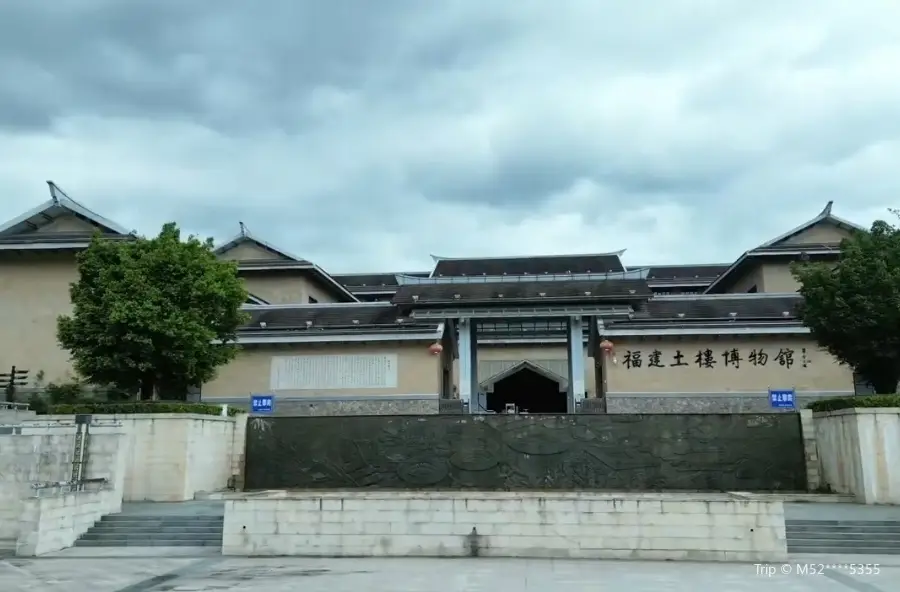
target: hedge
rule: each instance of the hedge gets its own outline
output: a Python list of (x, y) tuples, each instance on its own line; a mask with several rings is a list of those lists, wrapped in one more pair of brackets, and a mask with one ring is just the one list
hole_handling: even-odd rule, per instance
[(823, 412), (854, 408), (887, 408), (900, 407), (900, 394), (891, 394), (889, 395), (879, 395), (865, 396), (843, 397), (818, 400), (809, 404), (808, 408), (815, 412)]
[[(221, 415), (221, 406), (199, 403), (191, 403), (171, 401), (145, 401), (141, 402), (116, 403), (96, 402), (85, 402), (73, 404), (60, 404), (48, 406), (48, 413), (68, 415), (75, 414), (184, 414)], [(243, 411), (229, 406), (228, 416), (234, 416)]]

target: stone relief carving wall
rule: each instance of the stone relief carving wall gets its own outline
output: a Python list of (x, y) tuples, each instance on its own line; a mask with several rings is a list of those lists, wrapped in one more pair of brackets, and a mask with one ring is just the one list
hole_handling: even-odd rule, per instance
[(491, 490), (541, 489), (591, 489), (644, 491), (689, 490), (724, 491), (805, 491), (807, 483), (803, 443), (799, 413), (775, 414), (707, 415), (467, 415), (285, 417), (251, 418), (248, 424), (245, 489), (468, 489)]

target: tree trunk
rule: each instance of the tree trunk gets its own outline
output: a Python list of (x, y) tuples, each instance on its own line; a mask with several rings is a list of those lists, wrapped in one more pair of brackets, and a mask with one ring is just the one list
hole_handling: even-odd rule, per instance
[(155, 400), (156, 391), (154, 378), (151, 376), (144, 376), (141, 382), (140, 393), (139, 397), (141, 401), (146, 401)]
[(860, 374), (872, 385), (876, 394), (882, 395), (887, 394), (893, 394), (897, 392), (897, 386), (900, 381), (900, 370), (893, 364), (881, 364), (876, 368), (870, 368)]

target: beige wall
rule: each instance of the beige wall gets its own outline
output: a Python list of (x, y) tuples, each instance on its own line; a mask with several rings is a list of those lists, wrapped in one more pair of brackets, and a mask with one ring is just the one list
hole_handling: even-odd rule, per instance
[[(564, 344), (551, 344), (549, 345), (479, 345), (478, 350), (478, 365), (479, 381), (483, 382), (517, 364), (523, 361), (528, 361), (553, 373), (568, 379), (567, 348)], [(592, 397), (596, 392), (594, 365), (594, 359), (588, 355), (585, 349), (585, 387)], [(458, 360), (454, 360), (453, 367), (453, 380), (458, 389), (459, 382)]]
[(219, 257), (223, 259), (237, 261), (247, 261), (270, 260), (280, 259), (285, 260), (285, 258), (258, 245), (248, 241), (241, 243), (230, 249), (220, 254)]
[(97, 230), (97, 227), (75, 216), (67, 215), (56, 219), (48, 224), (33, 231), (34, 234), (44, 234), (60, 232), (81, 232)]
[(270, 382), (272, 357), (281, 356), (338, 355), (363, 355), (398, 354), (398, 385), (396, 389), (365, 389), (349, 391), (333, 389), (326, 389), (317, 391), (295, 390), (274, 391), (275, 395), (294, 397), (311, 396), (327, 397), (347, 395), (410, 395), (417, 394), (438, 395), (440, 387), (440, 356), (435, 356), (428, 351), (429, 342), (418, 343), (400, 342), (377, 342), (368, 344), (301, 344), (281, 347), (275, 346), (254, 346), (245, 348), (233, 362), (220, 369), (217, 378), (203, 386), (202, 393), (205, 398), (235, 397), (245, 399), (251, 393), (272, 393)]
[[(605, 362), (608, 393), (696, 393), (765, 392), (770, 388), (793, 388), (798, 392), (853, 392), (852, 372), (847, 368), (839, 365), (830, 355), (808, 339), (786, 336), (782, 339), (744, 338), (723, 337), (719, 339), (649, 339), (642, 341), (615, 341), (617, 364)], [(716, 363), (712, 369), (699, 368), (695, 362), (697, 352), (708, 350), (713, 352)], [(794, 350), (794, 365), (790, 368), (779, 364), (776, 355), (781, 348)], [(724, 363), (722, 352), (737, 349), (742, 359), (738, 368)], [(643, 365), (638, 368), (629, 368), (626, 363), (628, 351), (640, 351)], [(761, 349), (769, 356), (765, 366), (752, 364), (750, 358), (751, 351)], [(654, 350), (660, 351), (663, 368), (649, 367), (650, 356)], [(681, 351), (686, 366), (671, 367), (677, 350)], [(805, 347), (806, 366), (803, 363), (803, 351)]]
[(294, 271), (276, 271), (272, 272), (256, 271), (242, 274), (247, 290), (252, 294), (272, 304), (308, 304), (310, 296), (320, 303), (328, 303), (338, 301), (335, 297), (309, 276), (308, 272), (301, 270)]
[(816, 244), (831, 244), (838, 243), (842, 240), (849, 237), (850, 233), (829, 223), (820, 223), (786, 240), (780, 244), (789, 245)]
[(337, 302), (337, 299), (332, 292), (332, 290), (311, 279), (306, 282), (306, 297), (304, 301), (308, 302), (310, 297), (314, 298), (319, 303), (330, 303)]
[(739, 279), (728, 292), (733, 293), (746, 293), (755, 286), (758, 292), (762, 292), (766, 291), (765, 284), (765, 277), (761, 268), (758, 266), (748, 273)]
[(766, 264), (762, 266), (763, 283), (766, 290), (759, 290), (771, 293), (784, 293), (795, 292), (800, 289), (800, 284), (794, 278), (791, 273), (789, 263), (779, 263), (775, 264)]
[(7, 372), (12, 365), (29, 370), (32, 382), (40, 371), (44, 372), (46, 382), (67, 380), (71, 375), (71, 366), (68, 353), (57, 346), (56, 331), (57, 317), (62, 314), (69, 314), (72, 309), (69, 296), (69, 284), (78, 278), (74, 254), (25, 254), (7, 253), (0, 255), (0, 325), (2, 332), (0, 343), (0, 371)]

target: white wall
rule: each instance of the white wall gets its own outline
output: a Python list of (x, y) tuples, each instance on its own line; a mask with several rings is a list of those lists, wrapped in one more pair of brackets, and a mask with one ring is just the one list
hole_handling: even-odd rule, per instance
[[(31, 485), (36, 482), (55, 482), (68, 481), (71, 477), (76, 427), (72, 418), (67, 421), (30, 421), (17, 425), (2, 426), (5, 433), (0, 434), (0, 539), (14, 540), (18, 537), (24, 501), (36, 494)], [(88, 463), (85, 469), (85, 477), (104, 477), (111, 481), (110, 486), (121, 492), (124, 479), (127, 442), (122, 426), (114, 422), (105, 421), (91, 426), (88, 447)]]
[[(128, 464), (124, 484), (124, 501), (181, 501), (194, 499), (196, 493), (223, 490), (243, 462), (246, 414), (230, 417), (189, 414), (125, 414), (121, 415), (94, 415), (95, 421), (113, 420), (122, 424), (128, 435)], [(70, 421), (72, 416), (43, 416), (52, 421)]]
[(35, 556), (71, 547), (78, 538), (103, 516), (121, 511), (122, 497), (122, 489), (104, 488), (103, 490), (62, 493), (23, 500), (19, 535), (15, 553), (19, 556)]
[(838, 493), (853, 494), (864, 504), (900, 504), (900, 408), (865, 409), (861, 408), (813, 414), (822, 482)]
[(279, 492), (268, 495), (234, 495), (226, 503), (223, 549), (224, 555), (290, 556), (466, 556), (471, 554), (474, 539), (480, 556), (503, 557), (626, 558), (746, 561), (783, 561), (786, 557), (783, 507), (781, 501), (741, 499), (727, 494), (622, 494), (534, 492), (498, 493), (474, 492), (348, 492), (321, 494), (301, 492)]

